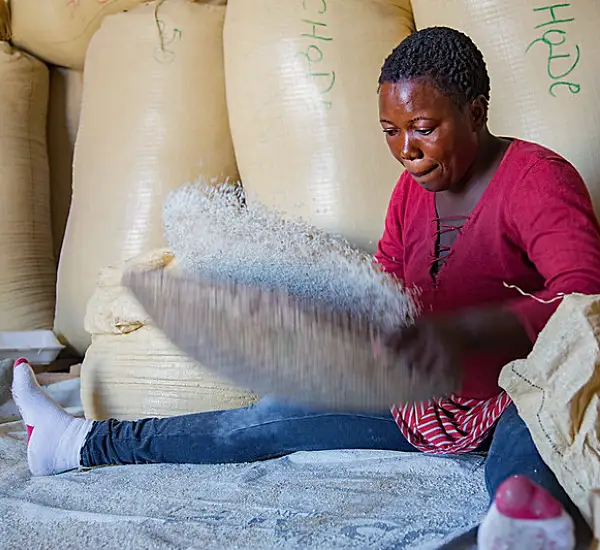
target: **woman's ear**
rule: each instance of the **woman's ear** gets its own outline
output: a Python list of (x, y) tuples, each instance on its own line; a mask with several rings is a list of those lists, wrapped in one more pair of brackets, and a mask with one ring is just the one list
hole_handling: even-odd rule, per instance
[(488, 117), (488, 100), (482, 95), (480, 95), (470, 103), (469, 107), (470, 113), (471, 121), (473, 125), (473, 130), (479, 130), (483, 128), (487, 125)]

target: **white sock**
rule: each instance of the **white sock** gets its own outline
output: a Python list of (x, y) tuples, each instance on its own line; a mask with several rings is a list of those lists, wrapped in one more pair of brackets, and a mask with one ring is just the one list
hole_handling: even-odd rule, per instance
[(94, 421), (74, 417), (69, 414), (42, 390), (36, 379), (33, 371), (27, 362), (20, 360), (15, 363), (13, 375), (12, 393), (28, 431), (28, 462), (31, 473), (36, 476), (52, 475), (79, 468), (81, 459), (81, 450)]
[(517, 519), (508, 517), (499, 512), (494, 502), (489, 510), (478, 530), (478, 550), (574, 550), (575, 544), (573, 522), (570, 516), (564, 511), (561, 516), (547, 519)]

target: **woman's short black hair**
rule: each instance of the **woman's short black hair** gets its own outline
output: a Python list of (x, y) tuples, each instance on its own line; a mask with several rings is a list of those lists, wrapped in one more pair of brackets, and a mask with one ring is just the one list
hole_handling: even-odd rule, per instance
[(468, 36), (454, 29), (446, 27), (429, 27), (411, 34), (397, 46), (384, 62), (378, 84), (395, 83), (406, 80), (427, 79), (441, 92), (451, 97), (461, 106), (469, 103), (481, 95), (489, 101), (490, 91), (490, 80), (482, 53)]

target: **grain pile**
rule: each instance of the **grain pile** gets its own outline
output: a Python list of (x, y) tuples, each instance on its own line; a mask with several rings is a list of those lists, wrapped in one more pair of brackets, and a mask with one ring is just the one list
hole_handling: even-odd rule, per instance
[(282, 290), (294, 296), (315, 300), (338, 311), (347, 312), (377, 324), (384, 330), (412, 322), (417, 312), (413, 294), (404, 290), (397, 280), (373, 267), (373, 256), (351, 246), (344, 238), (326, 233), (299, 219), (286, 219), (279, 212), (253, 200), (247, 201), (241, 188), (231, 183), (216, 186), (200, 181), (173, 192), (166, 201), (164, 212), (165, 237), (182, 271), (218, 281), (227, 281), (255, 285), (271, 290)]
[(26, 464), (26, 431), (8, 423), (4, 430), (0, 429), (0, 539), (4, 548), (112, 548), (150, 550), (172, 550), (178, 548), (257, 550), (300, 548), (307, 550), (342, 549), (348, 550), (437, 549), (444, 540), (476, 525), (485, 513), (489, 498), (485, 489), (483, 457), (475, 455), (456, 457), (433, 457), (418, 453), (355, 450), (345, 451), (301, 452), (285, 458), (255, 463), (190, 465), (157, 464), (102, 468), (32, 479)]
[(380, 333), (412, 324), (418, 309), (414, 292), (403, 288), (396, 279), (376, 268), (370, 255), (354, 248), (344, 239), (319, 230), (301, 220), (286, 219), (277, 212), (245, 197), (239, 186), (228, 183), (217, 186), (200, 181), (173, 192), (166, 202), (164, 213), (165, 237), (183, 275), (165, 273), (161, 270), (126, 273), (125, 282), (157, 325), (179, 348), (223, 377), (260, 394), (271, 393), (314, 406), (350, 410), (382, 409), (395, 402), (420, 400), (456, 389), (459, 381), (446, 376), (424, 378), (416, 365), (407, 364), (404, 355), (376, 345)]

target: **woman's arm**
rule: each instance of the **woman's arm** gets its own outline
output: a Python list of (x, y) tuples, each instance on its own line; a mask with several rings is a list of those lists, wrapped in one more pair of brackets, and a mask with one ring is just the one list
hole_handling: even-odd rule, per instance
[(461, 371), (464, 360), (474, 353), (501, 351), (505, 357), (520, 358), (525, 357), (531, 351), (532, 343), (521, 321), (512, 311), (502, 308), (489, 309), (475, 309), (457, 313), (425, 317), (413, 325), (390, 334), (384, 343), (403, 356), (407, 364), (417, 365), (419, 370), (430, 373), (447, 371), (452, 372)]
[(579, 173), (566, 161), (557, 159), (541, 161), (534, 165), (525, 178), (518, 194), (513, 195), (507, 206), (512, 224), (513, 238), (545, 280), (544, 291), (535, 294), (535, 298), (521, 295), (515, 290), (515, 299), (506, 304), (506, 308), (514, 313), (524, 326), (531, 341), (534, 342), (560, 303), (560, 296), (573, 293), (590, 294), (600, 294), (600, 227), (596, 218), (588, 191)]
[(455, 338), (457, 347), (463, 355), (488, 351), (502, 351), (515, 358), (524, 357), (531, 351), (533, 344), (523, 323), (518, 316), (509, 309), (503, 308), (490, 308), (488, 309), (475, 309), (462, 312), (456, 316), (450, 316), (442, 318), (438, 321), (440, 328), (447, 331), (451, 337)]
[(380, 264), (384, 271), (393, 275), (402, 281), (404, 278), (404, 255), (402, 234), (401, 227), (401, 213), (403, 209), (404, 195), (404, 174), (402, 175), (393, 192), (389, 203), (385, 220), (384, 231), (383, 235), (378, 244), (377, 252), (375, 255), (375, 263)]
[(436, 361), (447, 363), (444, 354), (465, 356), (472, 353), (500, 351), (515, 359), (525, 357), (530, 351), (539, 334), (560, 303), (560, 295), (573, 293), (600, 294), (600, 227), (594, 214), (588, 191), (576, 170), (566, 162), (558, 159), (540, 161), (531, 169), (517, 191), (511, 194), (506, 203), (509, 235), (545, 279), (545, 288), (534, 297), (520, 295), (515, 289), (515, 299), (497, 307), (476, 308), (446, 315), (424, 318), (414, 327), (390, 336), (389, 344), (400, 350), (408, 345), (416, 350), (427, 350), (430, 358), (425, 362), (431, 369)]

